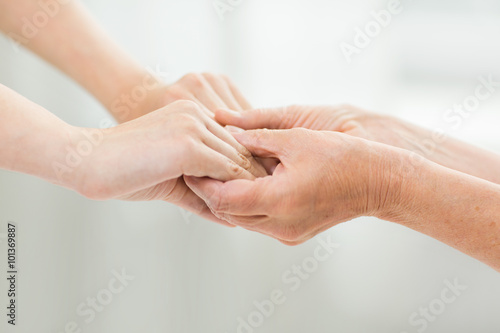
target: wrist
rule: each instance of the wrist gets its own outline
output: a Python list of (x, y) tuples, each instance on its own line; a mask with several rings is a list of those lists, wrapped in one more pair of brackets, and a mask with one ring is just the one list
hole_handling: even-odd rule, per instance
[(114, 95), (116, 97), (108, 102), (106, 107), (119, 123), (126, 122), (144, 115), (162, 107), (162, 99), (167, 85), (146, 70), (139, 73), (134, 74), (128, 79), (126, 84), (122, 85)]
[(429, 166), (430, 162), (415, 153), (397, 148), (391, 148), (382, 154), (384, 163), (381, 163), (383, 169), (378, 171), (382, 183), (377, 188), (380, 190), (376, 192), (377, 197), (376, 201), (378, 204), (372, 215), (381, 219), (402, 224), (405, 224), (411, 220), (411, 215), (414, 210), (415, 198), (421, 194), (423, 184), (426, 184), (423, 178)]
[(63, 186), (71, 189), (85, 196), (93, 186), (93, 175), (99, 168), (95, 161), (99, 159), (98, 153), (104, 140), (104, 134), (106, 130), (89, 128), (81, 128), (68, 125), (64, 132), (65, 136), (64, 144), (58, 157), (52, 164), (52, 168), (56, 177), (58, 183)]

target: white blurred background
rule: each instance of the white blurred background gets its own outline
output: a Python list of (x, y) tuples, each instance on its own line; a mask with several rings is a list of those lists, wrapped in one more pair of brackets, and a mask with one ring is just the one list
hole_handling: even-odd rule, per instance
[[(0, 223), (11, 221), (18, 223), (20, 248), (19, 323), (14, 332), (109, 332), (205, 332), (209, 333), (400, 332), (489, 333), (500, 333), (500, 275), (484, 265), (428, 237), (390, 223), (365, 218), (333, 228), (318, 238), (330, 237), (341, 246), (292, 292), (282, 277), (294, 265), (302, 265), (318, 245), (316, 240), (291, 248), (247, 230), (229, 230), (190, 215), (167, 203), (94, 202), (30, 176), (0, 171)], [(274, 106), (296, 103), (321, 104), (349, 103), (376, 111), (392, 114), (433, 129), (438, 128), (467, 141), (500, 152), (500, 90), (483, 103), (454, 130), (443, 118), (444, 113), (473, 93), (480, 76), (500, 78), (500, 2), (493, 0), (402, 0), (403, 11), (348, 64), (340, 49), (341, 42), (353, 43), (356, 27), (363, 28), (371, 19), (370, 12), (387, 8), (388, 1), (362, 0), (241, 0), (221, 20), (211, 0), (86, 0), (85, 4), (118, 42), (146, 66), (168, 72), (171, 82), (189, 72), (206, 71), (229, 74), (255, 106)], [(0, 40), (0, 82), (37, 102), (71, 124), (95, 128), (108, 115), (86, 92), (48, 65), (24, 50), (16, 51), (5, 37)], [(78, 305), (97, 295), (122, 267), (136, 278), (87, 324), (76, 312)], [(425, 325), (410, 323), (410, 316), (439, 298), (447, 280), (457, 280), (468, 289)], [(283, 290), (286, 300), (258, 325), (243, 327), (237, 318), (259, 320), (254, 302), (269, 299), (272, 290)], [(65, 330), (66, 324), (75, 321), (79, 330)]]

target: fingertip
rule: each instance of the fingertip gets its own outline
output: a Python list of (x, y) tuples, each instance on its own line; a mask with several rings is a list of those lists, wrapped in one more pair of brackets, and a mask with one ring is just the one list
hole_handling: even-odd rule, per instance
[(236, 140), (241, 144), (246, 147), (250, 143), (251, 143), (256, 136), (258, 132), (258, 130), (245, 130), (241, 132), (231, 133)]
[(239, 118), (241, 118), (241, 114), (240, 113), (236, 111), (223, 108), (220, 108), (215, 110), (215, 120), (225, 125), (235, 125), (235, 123), (237, 123)]

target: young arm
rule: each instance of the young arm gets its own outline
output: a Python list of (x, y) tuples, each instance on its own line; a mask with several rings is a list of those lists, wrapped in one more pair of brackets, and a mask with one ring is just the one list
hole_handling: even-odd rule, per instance
[[(27, 28), (27, 21), (32, 22), (38, 13), (45, 13), (38, 0), (0, 0), (0, 29), (21, 45), (29, 49), (71, 77), (100, 101), (115, 116), (119, 116), (112, 107), (113, 100), (117, 98), (123, 93), (129, 93), (135, 85), (140, 84), (146, 78), (154, 79), (140, 65), (130, 58), (95, 22), (81, 3), (73, 0), (67, 1), (52, 1), (51, 11), (53, 16), (46, 15), (46, 24), (40, 24), (39, 28), (33, 23), (36, 29), (31, 30)], [(119, 120), (127, 120), (135, 118), (135, 113), (140, 114), (141, 110), (134, 110), (131, 114)]]
[(76, 191), (89, 198), (99, 200), (113, 199), (134, 200), (165, 200), (176, 204), (217, 222), (222, 222), (214, 217), (204, 202), (193, 193), (184, 183), (182, 175), (206, 176), (223, 180), (239, 178), (250, 179), (263, 170), (256, 170), (249, 160), (252, 155), (223, 128), (212, 119), (194, 102), (178, 101), (144, 116), (106, 130), (73, 127), (65, 123), (46, 110), (0, 84), (0, 151), (0, 168), (33, 175)]
[[(0, 30), (23, 46), (29, 49), (71, 77), (94, 96), (120, 122), (129, 121), (178, 100), (190, 100), (196, 102), (209, 116), (219, 107), (227, 107), (238, 110), (251, 108), (249, 104), (232, 82), (225, 76), (209, 74), (188, 74), (173, 85), (167, 85), (135, 61), (108, 36), (79, 1), (71, 0), (44, 2), (36, 0), (0, 0)], [(34, 31), (26, 30), (27, 21), (32, 22), (40, 13), (44, 15), (47, 10), (41, 7), (41, 3), (52, 3), (46, 22)]]

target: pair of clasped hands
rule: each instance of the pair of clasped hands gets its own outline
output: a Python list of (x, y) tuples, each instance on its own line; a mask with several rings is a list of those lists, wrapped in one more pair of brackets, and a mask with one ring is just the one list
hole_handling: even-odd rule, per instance
[(227, 226), (239, 226), (271, 236), (288, 245), (299, 244), (338, 223), (363, 215), (375, 215), (392, 208), (387, 186), (392, 166), (400, 158), (401, 150), (361, 138), (371, 136), (364, 127), (368, 126), (376, 133), (394, 120), (350, 107), (305, 107), (295, 106), (271, 109), (254, 109), (227, 77), (210, 74), (189, 74), (173, 85), (165, 86), (157, 100), (159, 105), (166, 105), (140, 117), (103, 131), (105, 139), (92, 156), (85, 161), (88, 170), (76, 186), (83, 195), (92, 199), (165, 200), (189, 210), (203, 217)]

